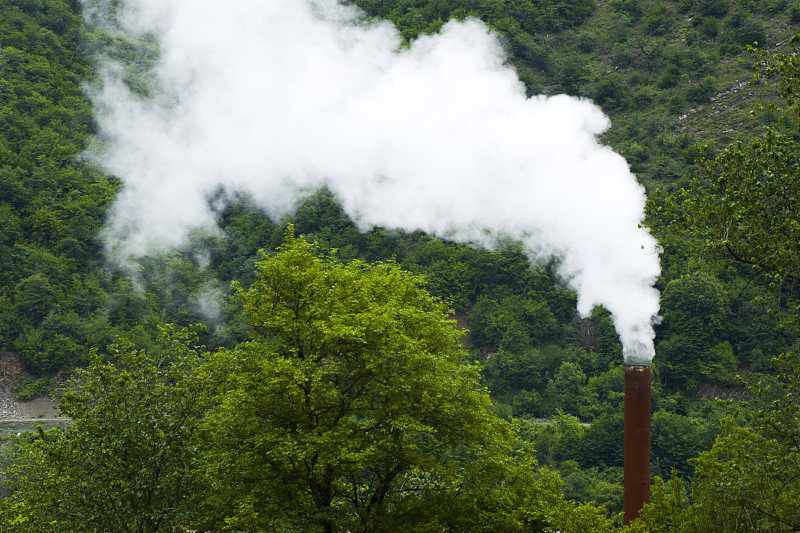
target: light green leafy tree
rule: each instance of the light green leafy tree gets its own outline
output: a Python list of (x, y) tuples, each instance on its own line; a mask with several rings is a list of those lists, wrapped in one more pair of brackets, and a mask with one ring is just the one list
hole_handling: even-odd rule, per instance
[(339, 262), (334, 254), (321, 256), (314, 246), (290, 234), (278, 253), (258, 261), (256, 280), (249, 289), (237, 289), (252, 328), (252, 340), (214, 355), (209, 365), (210, 386), (219, 390), (205, 423), (204, 468), (210, 488), (203, 529), (243, 531), (373, 532), (378, 531), (543, 531), (555, 528), (564, 531), (609, 527), (609, 523), (594, 506), (575, 507), (561, 498), (558, 477), (538, 468), (532, 450), (518, 439), (512, 427), (492, 414), (488, 393), (479, 383), (477, 366), (466, 363), (461, 336), (446, 306), (423, 289), (421, 279), (401, 270), (395, 263)]
[(565, 361), (559, 368), (555, 375), (547, 384), (544, 396), (547, 402), (554, 408), (563, 410), (564, 412), (586, 418), (586, 413), (592, 402), (591, 391), (586, 388), (586, 376), (579, 364)]

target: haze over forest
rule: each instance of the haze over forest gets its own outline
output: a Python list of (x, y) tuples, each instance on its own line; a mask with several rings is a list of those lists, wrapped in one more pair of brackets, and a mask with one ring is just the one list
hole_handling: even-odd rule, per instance
[[(0, 0), (0, 354), (25, 366), (12, 391), (21, 401), (59, 390), (74, 427), (1, 438), (6, 479), (0, 521), (12, 531), (116, 531), (136, 523), (140, 530), (333, 531), (466, 530), (604, 531), (621, 527), (623, 362), (653, 362), (652, 458), (654, 505), (643, 515), (652, 531), (789, 531), (797, 528), (797, 386), (799, 234), (798, 223), (796, 64), (791, 53), (800, 18), (796, 0), (394, 0), (236, 2), (224, 6), (202, 1)], [(81, 501), (110, 487), (114, 510)], [(307, 300), (310, 312), (291, 319), (275, 310)], [(348, 432), (326, 414), (333, 404), (347, 410)], [(97, 470), (86, 472), (78, 459), (95, 451)], [(291, 391), (309, 382), (308, 409)], [(85, 479), (84, 497), (69, 491), (70, 479)], [(313, 418), (317, 439), (297, 430)], [(312, 367), (305, 352), (313, 345), (319, 358)], [(125, 468), (163, 476), (138, 479)], [(158, 427), (144, 443), (134, 436)], [(372, 439), (355, 437), (369, 425)]]

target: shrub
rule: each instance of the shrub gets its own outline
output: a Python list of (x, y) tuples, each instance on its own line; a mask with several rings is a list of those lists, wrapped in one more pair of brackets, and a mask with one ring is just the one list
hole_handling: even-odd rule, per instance
[(702, 37), (708, 39), (717, 37), (719, 33), (719, 28), (718, 24), (716, 20), (712, 18), (705, 18), (700, 26), (699, 30)]
[(716, 78), (710, 76), (688, 86), (686, 90), (686, 97), (689, 102), (694, 103), (703, 103), (708, 102), (715, 93), (717, 89), (717, 82)]
[(641, 163), (647, 160), (649, 156), (649, 151), (647, 147), (639, 143), (634, 142), (627, 147), (624, 152), (624, 156), (629, 163)]
[(789, 9), (789, 15), (791, 23), (800, 23), (800, 5), (794, 4)]
[(765, 8), (765, 12), (774, 15), (780, 14), (782, 12), (787, 8), (788, 4), (788, 0), (767, 0)]
[(744, 45), (756, 43), (763, 43), (766, 39), (766, 31), (764, 23), (759, 19), (751, 18), (744, 21), (743, 23), (733, 34), (735, 42), (741, 45)]
[(620, 44), (615, 45), (611, 62), (615, 67), (626, 68), (633, 64), (635, 57), (629, 46)]
[(615, 11), (626, 14), (634, 20), (638, 20), (642, 15), (641, 3), (637, 0), (611, 0), (609, 3), (609, 7)]
[(536, 43), (526, 40), (514, 40), (513, 49), (514, 55), (523, 60), (525, 64), (531, 67), (544, 72), (551, 72), (554, 66), (552, 57), (548, 49)]
[(595, 102), (604, 109), (627, 109), (631, 101), (628, 85), (623, 80), (616, 76), (611, 75), (597, 83), (594, 96)]
[(670, 65), (662, 74), (658, 80), (657, 83), (658, 88), (662, 89), (666, 89), (674, 87), (677, 85), (680, 78), (680, 69), (676, 66)]
[(577, 48), (584, 53), (590, 53), (593, 51), (595, 42), (594, 36), (590, 33), (583, 33), (578, 37)]
[(12, 388), (12, 393), (15, 393), (17, 399), (21, 401), (27, 401), (37, 397), (48, 393), (52, 386), (52, 380), (47, 376), (38, 378), (32, 377), (26, 377), (24, 376), (17, 379)]
[(640, 108), (644, 108), (648, 106), (654, 100), (655, 96), (655, 90), (651, 87), (647, 86), (639, 89), (634, 93), (633, 98), (635, 105)]
[(663, 35), (673, 28), (675, 20), (675, 13), (665, 5), (662, 4), (656, 8), (653, 12), (649, 13), (643, 20), (643, 27), (646, 33), (653, 35)]
[(727, 14), (730, 7), (730, 0), (697, 0), (697, 8), (701, 14), (709, 16), (722, 17)]

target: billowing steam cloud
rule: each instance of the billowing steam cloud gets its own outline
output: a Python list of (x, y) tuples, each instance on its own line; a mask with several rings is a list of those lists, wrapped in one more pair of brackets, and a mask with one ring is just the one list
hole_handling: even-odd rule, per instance
[(151, 74), (156, 96), (145, 101), (130, 92), (107, 65), (103, 87), (94, 94), (102, 137), (111, 142), (99, 161), (126, 185), (114, 207), (106, 234), (119, 258), (135, 257), (180, 243), (191, 229), (215, 224), (207, 199), (210, 192), (221, 189), (249, 193), (273, 216), (291, 209), (298, 193), (327, 184), (358, 224), (422, 230), (453, 239), (488, 244), (496, 234), (522, 239), (532, 256), (560, 257), (561, 273), (578, 294), (578, 310), (585, 315), (598, 303), (612, 312), (628, 361), (650, 361), (654, 350), (651, 320), (658, 311), (658, 292), (651, 286), (660, 270), (655, 240), (640, 227), (645, 197), (623, 158), (596, 141), (610, 122), (592, 102), (563, 96), (526, 98), (524, 88), (507, 64), (497, 39), (478, 21), (447, 23), (438, 35), (422, 37), (405, 48), (392, 25), (364, 22), (356, 10), (331, 0), (128, 0), (122, 26), (133, 35), (155, 34), (160, 44), (161, 58)]

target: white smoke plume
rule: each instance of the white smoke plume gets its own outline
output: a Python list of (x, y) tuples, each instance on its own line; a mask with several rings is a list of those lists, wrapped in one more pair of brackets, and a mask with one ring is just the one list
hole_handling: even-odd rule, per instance
[(94, 92), (101, 136), (109, 145), (99, 158), (102, 165), (125, 182), (108, 222), (107, 239), (120, 261), (180, 244), (192, 228), (215, 226), (207, 195), (220, 189), (251, 194), (270, 215), (278, 216), (293, 208), (298, 193), (325, 185), (338, 196), (347, 212), (361, 225), (420, 230), (466, 242), (490, 244), (496, 234), (522, 239), (532, 257), (558, 256), (563, 277), (577, 291), (579, 312), (585, 315), (598, 304), (612, 313), (628, 362), (648, 362), (654, 353), (651, 321), (658, 311), (658, 294), (652, 285), (660, 270), (656, 241), (641, 228), (645, 195), (623, 158), (596, 140), (611, 125), (601, 111), (589, 101), (563, 96), (527, 98), (496, 37), (480, 21), (448, 22), (437, 35), (422, 37), (405, 47), (392, 24), (365, 22), (359, 12), (334, 0), (233, 0), (223, 4), (209, 0), (128, 0), (120, 19), (126, 33), (157, 36), (161, 57), (150, 75), (156, 96), (145, 100), (129, 92), (111, 65), (105, 65), (102, 88)]

